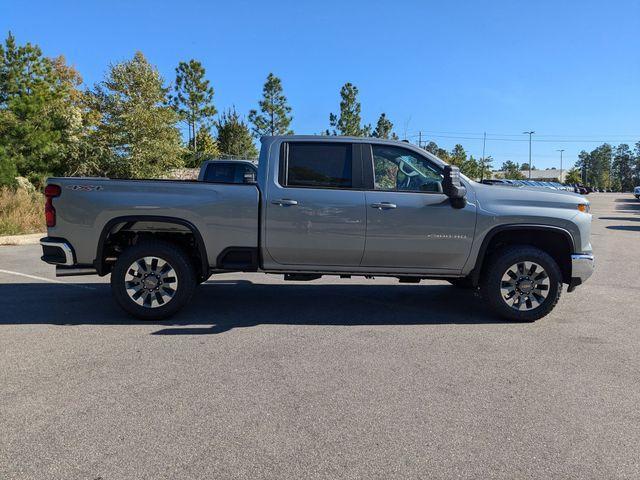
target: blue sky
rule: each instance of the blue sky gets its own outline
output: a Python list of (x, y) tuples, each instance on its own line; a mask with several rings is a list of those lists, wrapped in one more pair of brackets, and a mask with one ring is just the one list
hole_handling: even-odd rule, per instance
[(399, 135), (417, 141), (418, 132), (448, 149), (458, 142), (477, 157), (482, 153), (482, 132), (488, 132), (487, 155), (493, 155), (497, 167), (503, 160), (528, 161), (528, 144), (521, 132), (534, 129), (533, 163), (541, 168), (559, 165), (557, 149), (565, 148), (565, 166), (574, 162), (580, 149), (593, 148), (601, 141), (634, 143), (640, 139), (640, 1), (424, 1), (292, 1), (251, 2), (243, 1), (205, 2), (125, 1), (65, 2), (0, 0), (0, 33), (11, 30), (21, 44), (27, 41), (40, 45), (47, 56), (63, 55), (79, 70), (88, 86), (102, 78), (108, 64), (130, 58), (139, 49), (157, 66), (167, 82), (173, 80), (176, 63), (192, 58), (201, 60), (215, 89), (215, 102), (218, 110), (234, 105), (244, 115), (257, 104), (265, 77), (270, 71), (281, 77), (294, 114), (295, 133), (319, 133), (328, 127), (328, 113), (338, 110), (340, 86), (348, 80), (359, 87), (364, 121), (374, 123), (381, 112), (386, 112)]

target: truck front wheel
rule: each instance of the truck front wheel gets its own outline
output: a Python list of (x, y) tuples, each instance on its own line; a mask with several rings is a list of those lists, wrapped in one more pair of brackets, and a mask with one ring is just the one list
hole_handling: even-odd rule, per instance
[(535, 247), (524, 246), (509, 246), (493, 254), (491, 258), (487, 260), (487, 265), (481, 283), (481, 290), (483, 298), (488, 302), (492, 310), (503, 318), (513, 321), (530, 322), (540, 319), (552, 311), (559, 299), (562, 291), (562, 278), (560, 270), (556, 262), (549, 254)]
[(167, 318), (174, 314), (188, 302), (194, 291), (196, 284), (196, 276), (192, 263), (182, 249), (170, 243), (153, 240), (140, 243), (126, 250), (118, 259), (111, 273), (111, 286), (114, 297), (121, 308), (133, 316), (143, 320), (157, 320)]

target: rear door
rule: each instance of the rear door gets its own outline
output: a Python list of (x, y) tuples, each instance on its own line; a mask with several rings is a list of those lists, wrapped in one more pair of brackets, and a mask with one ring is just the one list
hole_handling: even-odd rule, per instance
[(325, 267), (338, 266), (359, 266), (364, 252), (366, 220), (365, 194), (362, 188), (362, 165), (359, 145), (341, 141), (295, 141), (282, 144), (276, 178), (269, 182), (267, 197), (264, 207), (266, 211), (265, 248), (274, 261), (282, 265), (312, 265)]
[(366, 194), (367, 212), (367, 229), (365, 254), (362, 263), (363, 267), (411, 268), (425, 270), (448, 270), (459, 271), (463, 266), (469, 254), (474, 234), (476, 218), (476, 207), (471, 203), (460, 209), (453, 208), (448, 198), (442, 191), (442, 180), (441, 167), (427, 157), (410, 149), (388, 144), (374, 145), (363, 148), (363, 159), (365, 178), (371, 178)]

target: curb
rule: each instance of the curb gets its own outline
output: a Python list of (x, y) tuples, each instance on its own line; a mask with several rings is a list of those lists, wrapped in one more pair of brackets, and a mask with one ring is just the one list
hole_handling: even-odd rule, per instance
[(30, 245), (39, 244), (40, 238), (45, 237), (47, 233), (36, 233), (32, 234), (22, 235), (4, 236), (0, 236), (0, 246)]

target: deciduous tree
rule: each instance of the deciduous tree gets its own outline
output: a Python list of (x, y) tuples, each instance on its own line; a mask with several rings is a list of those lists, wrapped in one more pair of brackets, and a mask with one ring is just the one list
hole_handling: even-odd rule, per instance
[(569, 169), (566, 175), (565, 179), (565, 183), (574, 184), (582, 183), (581, 175), (581, 171), (577, 168), (573, 167), (574, 168)]
[(576, 162), (576, 166), (581, 169), (583, 177), (583, 183), (598, 188), (611, 188), (609, 175), (612, 165), (613, 149), (610, 145), (605, 143), (599, 146), (590, 152), (581, 151), (578, 157), (578, 162)]
[(612, 163), (612, 181), (615, 180), (617, 184), (615, 186), (624, 191), (629, 191), (633, 190), (635, 181), (634, 175), (635, 159), (631, 148), (626, 144), (620, 144), (616, 148)]

